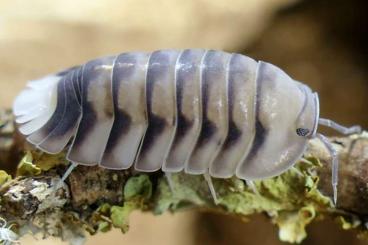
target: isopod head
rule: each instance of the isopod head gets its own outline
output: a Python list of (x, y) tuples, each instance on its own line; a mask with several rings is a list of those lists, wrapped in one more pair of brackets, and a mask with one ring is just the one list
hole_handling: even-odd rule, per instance
[(279, 175), (288, 169), (297, 162), (305, 151), (309, 138), (313, 137), (316, 131), (319, 116), (318, 99), (317, 95), (307, 86), (290, 78), (286, 73), (279, 68), (271, 64), (264, 62), (260, 62), (258, 67), (257, 76), (257, 98), (254, 142), (250, 148), (246, 158), (244, 160), (244, 164), (239, 165), (236, 174), (240, 179), (253, 180), (263, 179)]

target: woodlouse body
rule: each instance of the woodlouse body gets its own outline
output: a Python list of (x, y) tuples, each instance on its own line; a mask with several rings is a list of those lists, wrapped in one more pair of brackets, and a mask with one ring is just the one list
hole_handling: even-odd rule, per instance
[[(318, 98), (307, 86), (295, 81), (277, 67), (262, 61), (258, 62), (244, 55), (208, 50), (186, 49), (188, 50), (161, 50), (150, 53), (126, 53), (94, 60), (41, 80), (29, 83), (28, 88), (15, 100), (14, 111), (22, 133), (28, 136), (27, 140), (44, 151), (51, 153), (59, 153), (72, 140), (67, 157), (70, 161), (85, 165), (97, 165), (111, 169), (125, 169), (133, 166), (140, 171), (152, 172), (161, 168), (166, 172), (184, 171), (191, 174), (204, 174), (209, 172), (212, 177), (226, 178), (234, 175), (247, 180), (260, 179), (278, 175), (292, 166), (305, 150), (307, 140), (315, 134), (319, 117)], [(304, 137), (296, 132), (302, 128), (308, 137)], [(35, 116), (29, 115), (30, 111), (41, 111)]]
[(126, 169), (132, 166), (138, 171), (151, 172), (161, 169), (166, 172), (170, 183), (169, 173), (183, 171), (190, 174), (204, 174), (216, 202), (216, 196), (210, 177), (227, 178), (235, 175), (251, 185), (251, 181), (276, 176), (293, 166), (302, 155), (310, 138), (317, 137), (325, 144), (332, 157), (332, 184), (336, 203), (338, 175), (338, 160), (336, 151), (324, 136), (316, 132), (318, 124), (330, 127), (344, 134), (360, 132), (361, 128), (357, 126), (346, 128), (330, 120), (319, 118), (319, 97), (307, 86), (294, 80), (279, 68), (266, 62), (256, 61), (246, 56), (211, 50), (187, 49), (183, 50), (159, 50), (151, 53), (133, 52), (92, 60), (81, 66), (74, 67), (38, 80), (29, 82), (26, 89), (15, 100), (13, 110), (21, 133), (27, 136), (27, 140), (43, 151), (54, 154), (68, 147), (67, 159), (73, 163), (62, 179), (67, 175), (76, 164), (97, 165), (110, 169)]

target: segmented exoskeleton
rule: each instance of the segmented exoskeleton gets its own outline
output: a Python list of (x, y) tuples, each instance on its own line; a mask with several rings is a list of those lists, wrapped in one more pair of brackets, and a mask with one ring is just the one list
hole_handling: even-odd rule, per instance
[(151, 172), (161, 169), (167, 173), (183, 171), (189, 174), (204, 174), (215, 197), (210, 177), (228, 178), (234, 175), (248, 181), (267, 178), (281, 174), (294, 165), (304, 152), (309, 139), (318, 137), (326, 144), (333, 157), (333, 184), (336, 198), (337, 172), (337, 155), (330, 143), (321, 135), (316, 133), (318, 123), (332, 127), (344, 133), (351, 133), (359, 131), (359, 127), (345, 128), (325, 119), (319, 119), (319, 103), (317, 93), (313, 93), (309, 87), (292, 79), (278, 67), (262, 61), (258, 62), (244, 55), (211, 50), (188, 49), (184, 50), (161, 50), (150, 53), (140, 52), (123, 53), (119, 55), (97, 59), (36, 81), (29, 82), (26, 89), (17, 98), (13, 106), (20, 132), (27, 136), (27, 140), (43, 151), (54, 154), (68, 147), (67, 159), (75, 164), (96, 165), (111, 169), (126, 169), (132, 166), (138, 171)]

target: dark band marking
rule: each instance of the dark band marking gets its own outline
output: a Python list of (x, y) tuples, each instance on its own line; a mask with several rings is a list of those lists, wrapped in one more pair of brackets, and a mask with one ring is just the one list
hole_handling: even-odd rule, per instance
[(216, 131), (216, 127), (214, 123), (210, 121), (207, 117), (205, 117), (202, 124), (202, 129), (201, 131), (198, 139), (196, 148), (200, 148), (206, 144), (211, 138), (212, 136)]
[(65, 84), (65, 95), (66, 93), (65, 99), (66, 101), (65, 112), (61, 120), (58, 125), (47, 138), (47, 139), (64, 135), (67, 131), (71, 130), (77, 122), (81, 112), (79, 105), (78, 107), (78, 102), (74, 94), (73, 88), (71, 83), (72, 77), (71, 73), (66, 77)]
[(251, 148), (245, 161), (245, 164), (250, 161), (254, 159), (264, 143), (267, 137), (267, 131), (259, 120), (258, 116), (256, 117), (255, 126), (255, 136), (254, 141)]
[(185, 50), (180, 57), (178, 63), (182, 67), (176, 67), (177, 71), (176, 82), (176, 93), (177, 119), (177, 127), (175, 137), (172, 144), (171, 148), (173, 151), (181, 141), (187, 132), (194, 124), (193, 120), (189, 120), (183, 113), (183, 100), (188, 98), (183, 98), (183, 89), (186, 85), (187, 80), (193, 75), (198, 68), (193, 65), (191, 50)]
[(78, 84), (78, 88), (80, 88), (76, 91), (79, 91), (81, 99), (82, 102), (82, 93), (83, 95), (82, 87), (83, 81), (82, 83), (83, 79), (83, 72), (85, 68), (86, 65), (84, 65), (79, 68), (81, 69), (78, 69), (77, 80)]
[(169, 57), (158, 52), (151, 53), (148, 66), (146, 81), (146, 96), (147, 110), (148, 126), (142, 144), (141, 149), (139, 153), (140, 157), (144, 157), (145, 154), (150, 150), (154, 143), (157, 137), (163, 132), (165, 128), (167, 123), (165, 119), (154, 114), (152, 110), (153, 104), (153, 96), (154, 92), (155, 84), (160, 78), (164, 72), (168, 72), (167, 68), (169, 64)]
[[(119, 140), (127, 134), (131, 126), (132, 120), (131, 116), (126, 112), (119, 108), (119, 92), (122, 88), (121, 82), (125, 80), (130, 80), (135, 71), (137, 63), (137, 59), (134, 55), (126, 54), (122, 54), (117, 57), (113, 70), (112, 85), (112, 89), (114, 109), (115, 118), (114, 122), (109, 138), (105, 151), (105, 153), (111, 153), (118, 144)], [(127, 66), (125, 64), (134, 64)]]
[(79, 77), (82, 69), (83, 68), (79, 67), (77, 69), (73, 71), (73, 75), (71, 80), (73, 87), (74, 92), (79, 105), (81, 106), (81, 94), (79, 84)]
[(97, 120), (97, 116), (93, 108), (93, 104), (89, 103), (87, 99), (88, 95), (87, 94), (90, 81), (89, 77), (91, 72), (96, 65), (96, 61), (91, 61), (83, 66), (83, 72), (77, 77), (81, 79), (79, 83), (80, 87), (82, 103), (82, 119), (78, 128), (78, 131), (75, 138), (74, 142), (73, 147), (79, 147), (83, 143), (89, 132), (94, 126), (94, 125)]
[(29, 139), (32, 143), (37, 144), (41, 143), (41, 141), (45, 139), (58, 125), (64, 114), (66, 106), (66, 97), (65, 84), (66, 76), (65, 76), (58, 82), (57, 87), (57, 103), (55, 111), (47, 123), (38, 130), (29, 136)]
[(74, 66), (58, 72), (54, 74), (57, 76), (64, 76), (72, 71), (73, 71), (79, 68), (81, 66), (76, 65), (78, 66)]
[(148, 127), (146, 132), (141, 150), (140, 155), (142, 157), (147, 153), (154, 144), (156, 137), (158, 137), (164, 130), (166, 124), (166, 120), (153, 114), (152, 113), (149, 117), (149, 127)]
[[(77, 132), (73, 146), (75, 147), (79, 147), (85, 140), (85, 139), (88, 135), (90, 131), (94, 126), (95, 122), (97, 121), (97, 117), (96, 113), (84, 113), (82, 119), (82, 120), (78, 128), (78, 132)], [(88, 103), (86, 103), (82, 111), (86, 111), (86, 109), (90, 110), (91, 106), (90, 105), (86, 105)]]
[(81, 113), (80, 107), (78, 103), (77, 99), (75, 95), (72, 83), (73, 72), (66, 75), (65, 86), (66, 97), (65, 98), (66, 105), (64, 114), (61, 120), (57, 126), (47, 137), (39, 146), (39, 148), (53, 154), (61, 152), (68, 143), (75, 132), (76, 126), (79, 120)]
[(208, 104), (209, 100), (209, 84), (211, 81), (207, 77), (207, 72), (209, 72), (211, 66), (211, 62), (216, 54), (216, 51), (208, 51), (205, 58), (204, 57), (204, 62), (205, 66), (200, 69), (203, 69), (202, 78), (202, 109), (203, 107), (202, 113), (203, 117), (202, 126), (198, 140), (196, 145), (195, 150), (197, 150), (204, 146), (211, 138), (212, 136), (217, 130), (216, 124), (209, 119), (208, 116), (208, 112), (209, 108)]
[[(82, 110), (83, 115), (73, 144), (73, 148), (77, 148), (70, 151), (76, 151), (84, 142), (89, 133), (98, 121), (97, 116), (93, 103), (88, 101), (88, 90), (89, 86), (96, 86), (92, 83), (96, 80), (96, 75), (100, 79), (108, 79), (106, 76), (107, 74), (113, 72), (111, 71), (97, 69), (104, 65), (111, 65), (115, 59), (112, 57), (107, 57), (104, 59), (98, 59), (91, 61), (87, 63), (83, 66), (80, 84), (81, 88)], [(106, 113), (112, 111), (112, 108), (104, 111)], [(111, 84), (111, 81), (105, 83), (107, 84)], [(111, 112), (106, 115), (112, 114)]]
[(241, 139), (242, 132), (237, 126), (232, 119), (231, 121), (230, 119), (229, 124), (229, 130), (227, 138), (223, 146), (223, 150), (225, 150), (232, 147), (235, 144)]
[(116, 146), (118, 145), (119, 139), (129, 131), (129, 128), (131, 124), (131, 118), (128, 114), (123, 111), (119, 110), (115, 110), (115, 118), (113, 126), (106, 146), (105, 153), (111, 153), (115, 147)]
[(260, 66), (262, 66), (262, 63), (258, 63), (256, 78), (256, 103), (255, 114), (256, 112), (255, 119), (255, 135), (253, 143), (248, 154), (244, 163), (246, 166), (247, 162), (249, 162), (255, 158), (258, 152), (264, 144), (268, 134), (268, 130), (266, 129), (262, 123), (259, 118), (262, 94), (262, 81), (264, 81), (261, 76), (263, 75)]
[(182, 113), (179, 113), (178, 116), (178, 120), (177, 129), (176, 133), (175, 138), (172, 144), (172, 148), (174, 149), (175, 147), (185, 135), (189, 129), (193, 126), (194, 122), (192, 120), (188, 120)]
[(238, 140), (240, 140), (242, 134), (242, 130), (238, 128), (234, 121), (233, 115), (234, 105), (236, 103), (235, 99), (234, 82), (233, 74), (234, 72), (233, 68), (236, 61), (236, 56), (233, 55), (229, 63), (228, 78), (228, 96), (227, 94), (228, 102), (228, 111), (229, 129), (227, 137), (222, 148), (225, 150), (232, 147), (233, 145), (237, 143)]

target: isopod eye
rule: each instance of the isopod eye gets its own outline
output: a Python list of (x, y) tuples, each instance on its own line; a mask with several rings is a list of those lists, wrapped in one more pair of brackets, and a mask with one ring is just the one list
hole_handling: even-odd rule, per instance
[(310, 132), (310, 130), (306, 128), (297, 128), (296, 131), (297, 135), (304, 137), (308, 135)]

